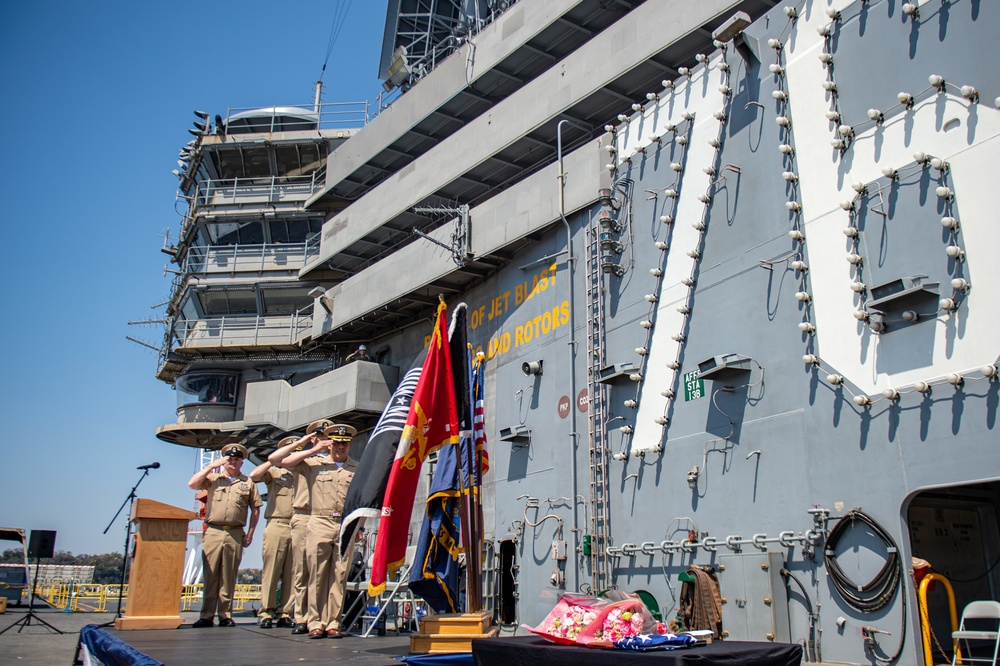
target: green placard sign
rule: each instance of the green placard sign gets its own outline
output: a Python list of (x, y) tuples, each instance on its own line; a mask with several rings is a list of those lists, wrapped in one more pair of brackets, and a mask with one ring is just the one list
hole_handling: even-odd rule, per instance
[(683, 374), (685, 397), (685, 401), (688, 401), (701, 398), (705, 396), (704, 384), (704, 380), (699, 378), (699, 371), (694, 371)]

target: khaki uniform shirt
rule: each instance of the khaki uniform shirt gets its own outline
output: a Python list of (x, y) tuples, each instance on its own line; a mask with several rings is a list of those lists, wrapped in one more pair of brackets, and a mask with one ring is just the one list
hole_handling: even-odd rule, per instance
[(308, 513), (310, 509), (310, 494), (308, 476), (308, 466), (303, 462), (294, 467), (291, 471), (293, 478), (293, 486), (292, 507), (294, 511)]
[(293, 482), (293, 474), (288, 470), (272, 466), (265, 474), (263, 479), (268, 491), (268, 499), (264, 518), (269, 521), (273, 518), (289, 520), (292, 516)]
[(200, 488), (207, 491), (206, 522), (215, 526), (242, 527), (246, 524), (249, 507), (259, 507), (263, 504), (256, 486), (246, 475), (241, 474), (232, 481), (227, 475), (214, 473), (209, 475)]
[(348, 459), (341, 465), (336, 464), (330, 456), (320, 456), (316, 455), (303, 461), (305, 468), (304, 473), (309, 482), (311, 510), (313, 516), (331, 517), (339, 521), (346, 497), (347, 491), (357, 466), (356, 461)]

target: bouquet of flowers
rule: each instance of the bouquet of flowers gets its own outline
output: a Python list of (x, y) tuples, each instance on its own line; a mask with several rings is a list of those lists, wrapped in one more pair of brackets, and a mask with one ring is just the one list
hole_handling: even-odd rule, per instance
[(657, 630), (657, 624), (644, 604), (639, 598), (635, 597), (612, 603), (601, 609), (596, 615), (592, 623), (578, 635), (577, 642), (582, 644), (599, 643), (610, 645), (624, 638), (641, 634), (655, 634)]
[(566, 594), (559, 601), (553, 609), (539, 625), (533, 628), (526, 625), (521, 625), (526, 629), (552, 642), (562, 644), (575, 644), (582, 631), (595, 621), (602, 608), (608, 605), (608, 601), (591, 596)]

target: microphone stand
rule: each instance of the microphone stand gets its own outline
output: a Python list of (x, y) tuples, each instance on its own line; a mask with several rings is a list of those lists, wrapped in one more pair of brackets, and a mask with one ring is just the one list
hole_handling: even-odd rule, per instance
[[(123, 558), (116, 616), (116, 619), (121, 618), (123, 591), (126, 579), (126, 574), (128, 559), (129, 542), (131, 537), (131, 523), (129, 519), (126, 522), (126, 530), (123, 554)], [(127, 504), (129, 507), (129, 516), (131, 516), (132, 509), (132, 505), (137, 497), (136, 490), (143, 480), (150, 473), (148, 468), (143, 470), (143, 474), (132, 488), (129, 494), (119, 508), (114, 517), (102, 533), (107, 534), (113, 524)], [(115, 623), (113, 621), (100, 626), (109, 626)]]

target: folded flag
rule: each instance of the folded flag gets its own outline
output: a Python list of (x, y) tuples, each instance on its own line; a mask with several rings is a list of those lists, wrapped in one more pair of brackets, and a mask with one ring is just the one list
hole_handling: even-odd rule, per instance
[(693, 646), (697, 641), (693, 636), (683, 634), (679, 635), (669, 633), (665, 634), (642, 634), (625, 637), (614, 642), (614, 647), (618, 649), (624, 649), (640, 651), (677, 649)]

